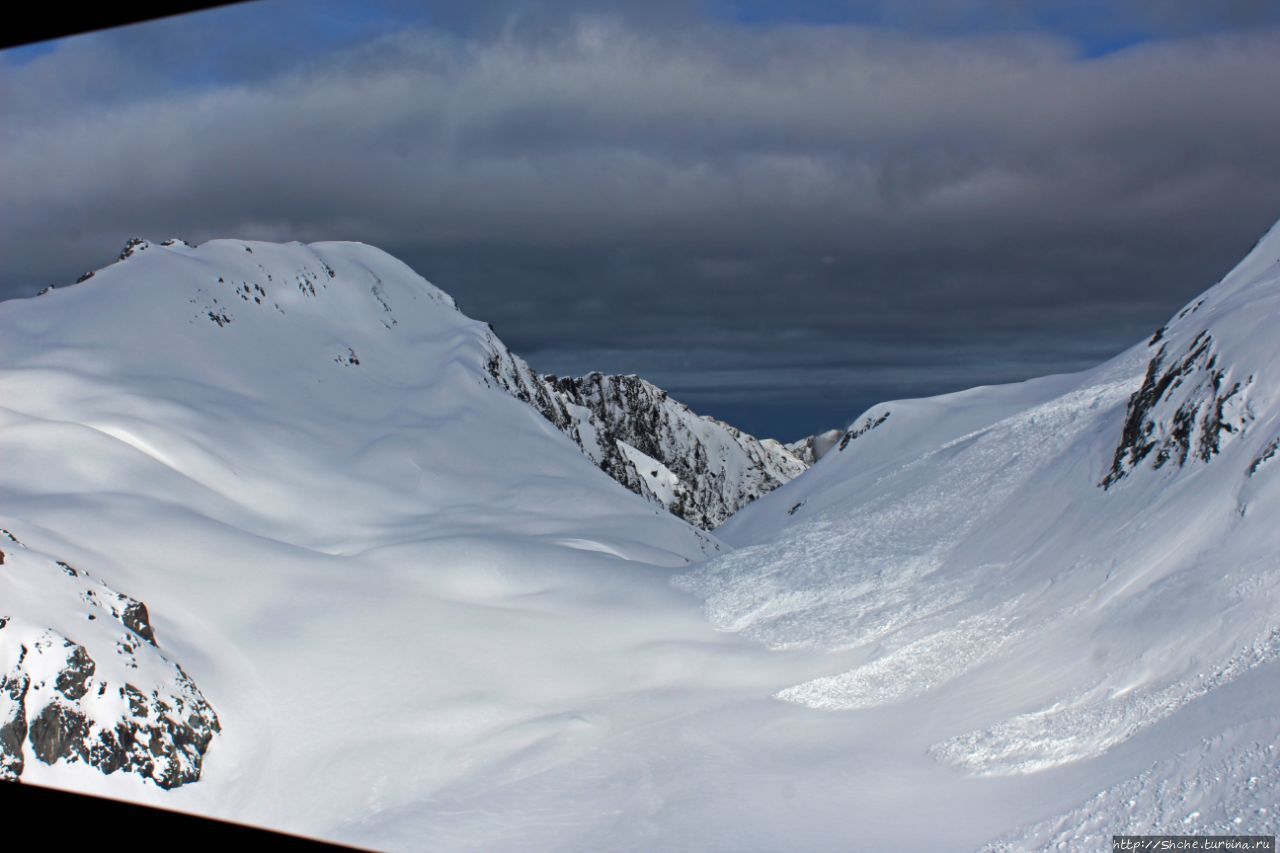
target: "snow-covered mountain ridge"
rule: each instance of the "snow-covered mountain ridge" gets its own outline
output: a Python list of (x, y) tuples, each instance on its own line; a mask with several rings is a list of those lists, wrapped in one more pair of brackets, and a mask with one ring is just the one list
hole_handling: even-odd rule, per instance
[(512, 354), (494, 338), (488, 370), (499, 385), (537, 409), (580, 447), (583, 453), (619, 483), (703, 529), (714, 529), (746, 504), (804, 472), (810, 464), (773, 439), (760, 440), (711, 417), (699, 416), (655, 386), (637, 376), (615, 376), (592, 373), (579, 379), (535, 375), (523, 361)]
[[(421, 550), (420, 541), (463, 543), (482, 532), (530, 530), (522, 547), (598, 551), (650, 564), (679, 565), (717, 551), (718, 542), (620, 489), (528, 406), (491, 387), (485, 365), (495, 342), (486, 326), (460, 314), (451, 299), (386, 254), (359, 244), (282, 245), (218, 240), (201, 246), (131, 241), (118, 262), (70, 286), (0, 306), (0, 515), (7, 536), (0, 546), (0, 770), (7, 777), (56, 782), (80, 778), (91, 790), (130, 774), (167, 789), (200, 780), (207, 756), (234, 754), (266, 733), (246, 722), (245, 700), (256, 694), (231, 649), (306, 620), (285, 605), (313, 585), (361, 585), (364, 581), (325, 566), (372, 549)], [(473, 547), (500, 563), (502, 548), (487, 537)], [(117, 589), (146, 600), (163, 626), (153, 633), (144, 607)], [(264, 581), (286, 599), (240, 593)]]
[[(1227, 276), (1145, 341), (1091, 371), (922, 399), (888, 402), (871, 408), (809, 473), (733, 516), (717, 533), (739, 549), (696, 568), (678, 582), (703, 598), (713, 623), (776, 648), (822, 650), (845, 661), (823, 677), (795, 683), (777, 696), (809, 708), (865, 713), (884, 708), (915, 724), (918, 747), (935, 760), (973, 778), (1017, 778), (1043, 798), (1043, 821), (1007, 835), (1000, 849), (1096, 849), (1113, 832), (1205, 832), (1225, 827), (1274, 834), (1280, 775), (1255, 771), (1280, 733), (1276, 674), (1280, 672), (1280, 448), (1280, 225)], [(1065, 808), (1046, 805), (1091, 785), (1097, 799)], [(1160, 788), (1167, 777), (1195, 780), (1184, 787)]]
[[(775, 440), (756, 438), (708, 416), (699, 416), (654, 385), (634, 376), (605, 376), (596, 372), (578, 379), (535, 374), (525, 361), (512, 353), (489, 328), (485, 342), (490, 354), (485, 366), (490, 377), (515, 397), (531, 405), (571, 439), (594, 464), (625, 487), (702, 529), (713, 529), (746, 504), (805, 471), (815, 456), (806, 444), (798, 456)], [(202, 291), (202, 314), (220, 328), (233, 323), (238, 299), (241, 307), (263, 305), (272, 274), (259, 262), (256, 272), (265, 282), (241, 280), (232, 288), (225, 287), (229, 276), (218, 275), (220, 288)], [(315, 296), (335, 274), (323, 261), (317, 269), (304, 270), (291, 281), (303, 296)], [(382, 296), (382, 285), (375, 285), (371, 291), (385, 314), (379, 319), (389, 329), (400, 322)], [(152, 243), (135, 237), (126, 244), (118, 259), (122, 262), (152, 247)], [(339, 348), (334, 361), (351, 366), (359, 365), (359, 356), (353, 348)], [(158, 247), (196, 249), (183, 241), (169, 240)], [(456, 309), (452, 298), (436, 290), (436, 297)], [(77, 283), (86, 282), (97, 274), (89, 271)], [(283, 314), (278, 302), (270, 303)]]

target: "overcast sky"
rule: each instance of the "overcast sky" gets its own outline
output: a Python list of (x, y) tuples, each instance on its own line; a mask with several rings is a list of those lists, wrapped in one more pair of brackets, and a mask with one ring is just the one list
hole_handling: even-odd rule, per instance
[(755, 432), (790, 439), (848, 421), (874, 402), (1086, 368), (1138, 341), (1230, 268), (1280, 215), (1280, 2), (921, 0), (917, 2), (549, 2), (437, 3), (265, 0), (0, 53), (0, 297), (24, 296), (110, 262), (129, 236), (367, 241), (400, 256), (545, 373), (638, 372), (693, 406)]

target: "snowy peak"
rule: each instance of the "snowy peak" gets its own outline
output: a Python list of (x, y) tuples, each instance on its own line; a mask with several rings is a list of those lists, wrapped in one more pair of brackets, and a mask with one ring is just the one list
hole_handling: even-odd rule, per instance
[(700, 416), (656, 386), (636, 376), (605, 375), (597, 372), (580, 378), (538, 376), (493, 337), (488, 367), (491, 376), (514, 396), (532, 405), (580, 447), (583, 453), (619, 483), (698, 527), (712, 530), (749, 503), (802, 473), (809, 465), (777, 441), (758, 439), (710, 417)]
[[(558, 515), (566, 502), (511, 499), (524, 477), (574, 496), (586, 517), (650, 510), (611, 483), (535, 413), (494, 387), (486, 366), (494, 346), (506, 351), (485, 324), (462, 315), (451, 298), (387, 253), (359, 243), (278, 244), (218, 239), (203, 244), (131, 242), (120, 260), (77, 285), (2, 304), (0, 336), (5, 403), (15, 476), (25, 471), (45, 489), (69, 491), (112, 489), (110, 466), (65, 466), (51, 447), (59, 430), (87, 456), (116, 460), (118, 453), (141, 459), (157, 472), (146, 487), (243, 529), (313, 536), (308, 544), (343, 540), (361, 525), (391, 523), (376, 510), (394, 492), (397, 511), (433, 512), (467, 526), (476, 523), (461, 507), (474, 503), (485, 508), (479, 518), (497, 516), (497, 507), (519, 507), (519, 513)], [(656, 560), (682, 560), (716, 547), (708, 537), (673, 521), (673, 530), (651, 532), (674, 552)], [(344, 483), (341, 499), (319, 485), (336, 479)], [(619, 500), (599, 498), (599, 490), (616, 491)], [(28, 443), (23, 429), (45, 439)]]
[[(155, 243), (135, 238), (128, 242), (116, 263), (83, 276), (75, 286), (50, 290), (35, 300), (9, 302), (9, 310), (21, 315), (46, 351), (63, 346), (93, 347), (109, 359), (112, 369), (127, 363), (140, 367), (147, 356), (158, 351), (197, 371), (205, 361), (210, 371), (243, 370), (245, 356), (270, 356), (271, 361), (256, 367), (291, 370), (312, 357), (315, 347), (324, 347), (325, 361), (345, 366), (359, 365), (361, 343), (390, 349), (407, 337), (395, 327), (407, 320), (424, 336), (464, 325), (452, 299), (420, 278), (399, 261), (372, 247), (353, 243), (281, 244), (219, 239), (195, 247), (178, 239)], [(151, 354), (126, 346), (130, 339), (152, 346)]]
[[(621, 656), (636, 638), (608, 631), (618, 615), (638, 626), (635, 588), (654, 601), (678, 601), (663, 575), (722, 549), (715, 539), (620, 487), (536, 411), (494, 385), (485, 366), (494, 340), (486, 326), (459, 313), (452, 300), (386, 253), (356, 243), (276, 244), (223, 240), (202, 244), (133, 242), (119, 260), (76, 285), (0, 305), (0, 526), (0, 610), (0, 777), (158, 802), (289, 828), (331, 831), (395, 806), (368, 802), (374, 787), (423, 796), (398, 780), (378, 782), (369, 773), (421, 761), (442, 786), (476, 754), (469, 747), (495, 731), (527, 721), (557, 742), (561, 715), (570, 734), (595, 728), (547, 699), (565, 655), (536, 645), (553, 630), (565, 637), (550, 649), (578, 648), (583, 623), (562, 617), (609, 601), (597, 623)], [(587, 713), (600, 685), (592, 678), (564, 707)], [(700, 632), (704, 627), (686, 606), (681, 617)]]
[[(714, 528), (747, 503), (803, 472), (808, 465), (776, 442), (762, 442), (727, 425), (700, 417), (653, 385), (635, 377), (591, 375), (578, 380), (537, 376), (484, 324), (461, 315), (452, 298), (382, 251), (357, 243), (278, 244), (218, 239), (195, 247), (179, 239), (156, 243), (134, 238), (125, 246), (117, 263), (82, 278), (83, 283), (12, 305), (22, 315), (30, 349), (56, 360), (87, 346), (102, 354), (101, 374), (151, 372), (157, 352), (203, 383), (250, 393), (269, 383), (271, 392), (302, 406), (322, 394), (325, 407), (342, 411), (354, 385), (372, 394), (377, 387), (411, 389), (453, 370), (483, 386), (493, 382), (534, 408), (571, 439), (592, 463), (625, 487), (703, 529)], [(293, 378), (284, 388), (263, 380), (266, 372)], [(430, 344), (452, 342), (429, 354)]]

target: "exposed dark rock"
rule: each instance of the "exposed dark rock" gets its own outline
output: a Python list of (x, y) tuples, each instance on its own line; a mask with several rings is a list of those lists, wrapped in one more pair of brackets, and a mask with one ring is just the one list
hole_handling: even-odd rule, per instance
[[(1220, 452), (1224, 436), (1239, 433), (1245, 428), (1248, 414), (1228, 414), (1228, 406), (1254, 378), (1228, 384), (1228, 371), (1219, 364), (1212, 336), (1205, 330), (1194, 337), (1181, 357), (1168, 359), (1167, 345), (1161, 347), (1149, 362), (1140, 388), (1129, 398), (1120, 441), (1109, 470), (1100, 485), (1107, 490), (1131, 472), (1144, 460), (1151, 456), (1152, 467), (1158, 469), (1170, 463), (1182, 468), (1192, 457), (1207, 462)], [(1199, 303), (1183, 312), (1194, 312)]]
[[(114, 637), (115, 647), (96, 634), (98, 645), (77, 643), (48, 628), (4, 619), (0, 628), (34, 638), (30, 650), (23, 644), (17, 664), (0, 678), (0, 779), (19, 779), (25, 766), (24, 743), (29, 743), (36, 758), (49, 765), (61, 761), (85, 763), (107, 774), (119, 771), (135, 773), (166, 789), (199, 780), (204, 756), (220, 726), (216, 713), (181, 667), (164, 657), (157, 647), (147, 608), (142, 602), (112, 590), (88, 572), (48, 558), (45, 594), (80, 613), (85, 606), (109, 615), (121, 623)], [(89, 700), (108, 695), (107, 690), (119, 691), (120, 706)]]
[(156, 645), (154, 631), (149, 620), (149, 615), (145, 604), (141, 602), (126, 596), (121, 596), (126, 602), (121, 617), (123, 624), (141, 638), (152, 645)]
[[(8, 728), (0, 730), (4, 755), (15, 754), (17, 760), (7, 760), (17, 777), (21, 772), (21, 735), (28, 735), (36, 757), (49, 765), (60, 760), (86, 763), (106, 774), (124, 770), (148, 778), (167, 789), (199, 780), (203, 758), (215, 734), (221, 730), (215, 713), (180, 667), (176, 668), (177, 689), (163, 695), (156, 689), (147, 694), (130, 683), (119, 690), (128, 701), (129, 715), (104, 728), (90, 720), (75, 701), (85, 695), (82, 689), (63, 690), (65, 669), (56, 687), (74, 701), (65, 703), (57, 697), (38, 712), (27, 730), (25, 720), (11, 722)], [(26, 694), (25, 680), (21, 683), (22, 695)], [(15, 737), (18, 748), (12, 748)]]
[[(26, 705), (25, 701), (29, 686), (29, 677), (18, 669), (0, 678), (0, 702), (8, 705), (7, 713), (0, 715), (0, 781), (13, 781), (19, 778), (24, 768), (23, 745), (27, 735)], [(19, 668), (26, 651), (24, 646), (20, 649)]]
[[(195, 691), (196, 701), (174, 697), (176, 708), (154, 694), (147, 696), (131, 684), (121, 689), (129, 703), (132, 719), (118, 722), (114, 728), (100, 732), (89, 744), (87, 762), (107, 774), (121, 770), (150, 778), (163, 788), (172, 788), (199, 780), (203, 757), (220, 725), (212, 710)], [(179, 667), (179, 679), (189, 687), (195, 688)]]
[(883, 424), (889, 417), (891, 413), (885, 410), (878, 418), (867, 417), (862, 424), (855, 428), (848, 430), (842, 438), (838, 447), (838, 452), (842, 451), (847, 447), (849, 443)]
[(1269, 442), (1252, 462), (1247, 473), (1250, 477), (1254, 476), (1260, 468), (1274, 458), (1280, 450), (1280, 435)]
[(143, 251), (151, 245), (145, 240), (137, 237), (133, 237), (128, 240), (119, 255), (118, 260), (123, 261), (131, 257), (138, 252)]
[(89, 725), (83, 713), (55, 701), (44, 707), (30, 724), (29, 737), (36, 757), (46, 764), (52, 764), (62, 759), (87, 761), (89, 749)]
[(126, 698), (129, 704), (131, 713), (136, 717), (146, 717), (148, 714), (148, 709), (146, 697), (135, 687), (131, 684), (126, 684), (121, 690), (122, 695)]
[(70, 700), (77, 700), (83, 697), (87, 691), (87, 680), (94, 675), (96, 665), (83, 646), (68, 642), (72, 650), (68, 657), (67, 664), (59, 673), (55, 682), (55, 688)]

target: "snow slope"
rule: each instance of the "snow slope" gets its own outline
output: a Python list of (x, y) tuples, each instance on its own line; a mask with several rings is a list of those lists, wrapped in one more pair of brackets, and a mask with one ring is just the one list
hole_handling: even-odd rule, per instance
[[(924, 751), (942, 767), (971, 779), (1017, 778), (1042, 794), (1041, 821), (1003, 837), (1008, 849), (1063, 844), (1052, 849), (1095, 849), (1113, 832), (1275, 831), (1280, 779), (1274, 771), (1280, 648), (1280, 349), (1280, 226), (1231, 273), (1147, 340), (1091, 372), (873, 406), (810, 472), (734, 516), (717, 534), (740, 549), (697, 568), (677, 582), (700, 595), (714, 624), (773, 647), (831, 654), (830, 672), (816, 679), (798, 679), (777, 697), (802, 706), (858, 716), (892, 709), (905, 719), (921, 718)], [(1097, 794), (1073, 802), (1070, 790)]]
[[(669, 570), (717, 551), (717, 541), (619, 487), (539, 414), (486, 382), (491, 339), (487, 326), (460, 315), (449, 298), (383, 252), (356, 244), (287, 245), (218, 241), (201, 246), (138, 244), (119, 262), (80, 284), (0, 306), (0, 522), (32, 555), (10, 542), (0, 574), (3, 661), (11, 663), (44, 630), (90, 649), (101, 683), (118, 686), (107, 619), (87, 620), (87, 604), (52, 559), (148, 603), (161, 652), (190, 675), (222, 724), (209, 745), (200, 781), (166, 793), (139, 774), (104, 773), (72, 755), (47, 765), (27, 741), (22, 779), (145, 799), (303, 832), (361, 838), (363, 822), (477, 776), (489, 785), (598, 739), (610, 728), (609, 706), (653, 685), (688, 682), (713, 693), (744, 678), (741, 672), (705, 679), (708, 660), (737, 648), (710, 635), (695, 609), (664, 583)], [(157, 657), (143, 688), (162, 677)], [(25, 713), (34, 723), (40, 708), (28, 700)]]

